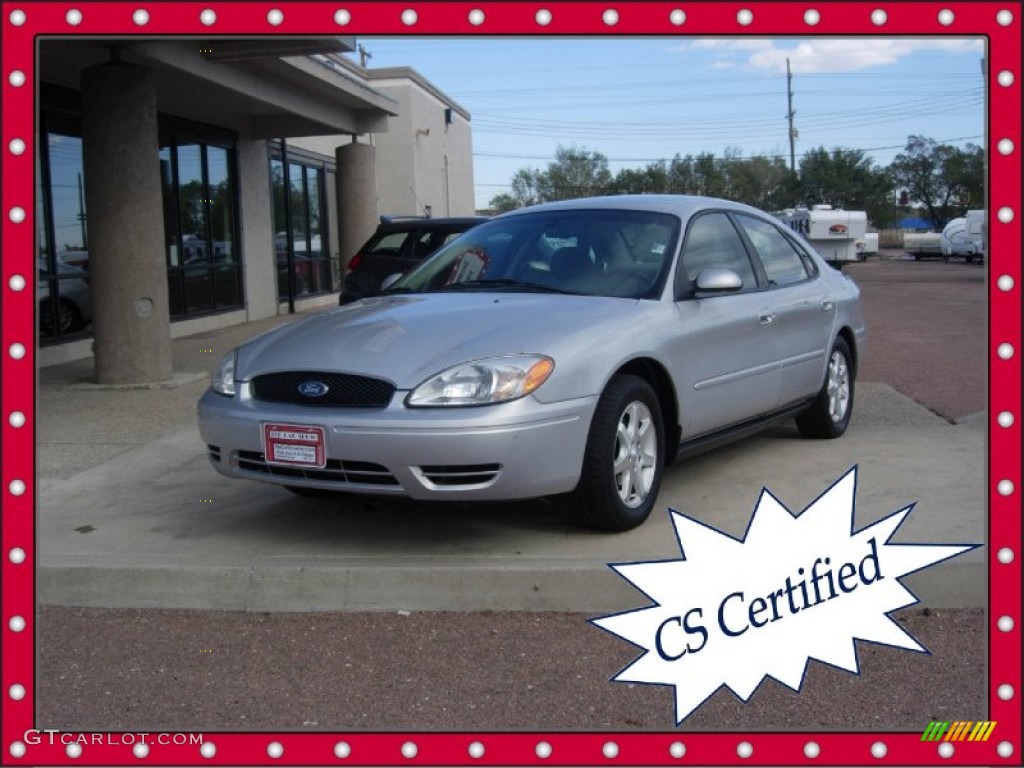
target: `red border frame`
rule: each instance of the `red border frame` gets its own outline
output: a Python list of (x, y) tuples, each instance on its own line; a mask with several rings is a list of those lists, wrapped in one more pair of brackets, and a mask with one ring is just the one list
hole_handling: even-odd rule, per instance
[[(2, 761), (4, 765), (184, 765), (351, 764), (364, 765), (592, 765), (733, 764), (794, 765), (1021, 765), (1021, 429), (1021, 76), (1021, 2), (835, 2), (545, 2), (253, 2), (66, 2), (3, 2), (2, 33), (2, 283), (0, 287), (2, 314), (2, 520)], [(935, 743), (920, 742), (920, 733), (607, 733), (425, 733), (405, 734), (207, 733), (204, 740), (215, 743), (216, 754), (205, 759), (196, 745), (155, 745), (142, 760), (125, 744), (85, 745), (78, 759), (70, 759), (61, 743), (15, 746), (34, 725), (34, 408), (34, 92), (34, 37), (44, 34), (103, 35), (324, 34), (593, 35), (979, 35), (988, 37), (990, 258), (988, 267), (990, 332), (989, 447), (987, 483), (989, 498), (989, 719), (999, 722), (990, 742), (956, 742), (953, 756), (941, 758)], [(214, 26), (202, 25), (199, 13), (209, 7), (218, 13)], [(275, 7), (284, 11), (283, 23), (272, 27), (266, 13)], [(684, 25), (672, 25), (668, 14), (678, 7), (687, 13)], [(149, 23), (139, 27), (131, 16), (140, 7), (149, 11)], [(337, 26), (333, 13), (340, 8), (351, 12), (350, 24)], [(540, 27), (534, 17), (539, 9), (551, 10), (551, 23)], [(412, 8), (419, 17), (412, 27), (402, 23), (402, 11)], [(486, 19), (479, 27), (469, 22), (469, 12), (479, 7)], [(615, 26), (606, 25), (601, 14), (612, 7), (619, 13)], [(275, 741), (285, 747), (282, 756), (270, 759), (266, 748)], [(1011, 616), (1016, 626), (1004, 633), (996, 624), (1001, 616)], [(752, 23), (742, 26), (736, 19), (741, 8), (753, 11)], [(347, 759), (336, 758), (334, 748), (342, 740), (351, 748)], [(803, 13), (813, 7), (821, 17), (815, 26), (806, 24)], [(739, 758), (736, 747), (745, 741), (754, 748), (751, 757)], [(13, 616), (25, 618), (25, 629), (15, 633), (8, 624)], [(1002, 563), (996, 554), (1006, 546), (1015, 553), (1012, 562)], [(9, 147), (14, 138), (23, 139), (26, 151), (16, 156)], [(888, 22), (880, 26), (870, 19), (876, 9), (885, 10)], [(8, 78), (15, 69), (24, 73), (25, 83), (17, 88)], [(65, 15), (72, 8), (82, 12), (80, 23), (71, 26)], [(669, 751), (673, 743), (685, 744), (685, 756), (677, 760)], [(996, 692), (1005, 684), (1013, 685), (1013, 697), (1003, 701)], [(24, 426), (13, 427), (9, 416), (16, 411), (25, 414)], [(9, 692), (14, 683), (25, 686), (25, 696), (15, 700)], [(1004, 411), (1013, 415), (1012, 425), (1003, 428), (996, 419)], [(1014, 142), (1006, 156), (995, 149), (1002, 138)], [(1013, 211), (1013, 221), (1004, 224), (997, 216), (1001, 208)], [(809, 741), (821, 747), (817, 758), (804, 756)], [(955, 21), (943, 26), (938, 12), (952, 10)], [(1001, 757), (997, 747), (1005, 741), (1014, 748), (1011, 756)], [(10, 282), (13, 275), (23, 275), (26, 285), (18, 291)], [(13, 344), (23, 344), (25, 354), (17, 359), (9, 353)], [(14, 224), (9, 212), (22, 207), (25, 219)], [(999, 10), (1013, 14), (1008, 25), (996, 21)], [(542, 741), (552, 748), (546, 759), (536, 754)], [(469, 754), (473, 743), (484, 745), (482, 757)], [(884, 743), (885, 755), (875, 758), (871, 747)], [(406, 743), (416, 744), (413, 758), (402, 754)], [(17, 9), (26, 15), (20, 26), (10, 16)], [(24, 493), (14, 494), (10, 484), (24, 481)], [(999, 493), (1000, 481), (1013, 482), (1008, 494)], [(613, 758), (603, 751), (610, 742), (618, 748)], [(10, 553), (17, 548), (25, 554), (20, 564)], [(999, 82), (1004, 71), (1014, 76), (1008, 85)]]

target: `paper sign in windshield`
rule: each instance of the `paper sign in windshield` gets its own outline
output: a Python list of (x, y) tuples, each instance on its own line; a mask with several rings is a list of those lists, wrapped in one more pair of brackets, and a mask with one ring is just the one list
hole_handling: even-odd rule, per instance
[(767, 676), (799, 692), (808, 661), (812, 658), (859, 674), (856, 639), (917, 651), (926, 650), (887, 614), (919, 601), (898, 579), (969, 550), (976, 545), (895, 544), (889, 541), (914, 507), (910, 505), (857, 532), (853, 530), (857, 469), (853, 468), (799, 515), (794, 515), (765, 488), (762, 492), (744, 539), (738, 540), (672, 509), (670, 513), (683, 557), (679, 560), (623, 564), (610, 566), (655, 602), (652, 606), (592, 620), (594, 624), (647, 651), (617, 675), (615, 681), (674, 686), (677, 725), (724, 684), (746, 702)]

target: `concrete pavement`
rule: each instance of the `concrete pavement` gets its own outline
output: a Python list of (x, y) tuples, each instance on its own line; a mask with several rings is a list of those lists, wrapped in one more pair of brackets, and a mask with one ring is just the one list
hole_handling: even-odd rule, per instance
[[(853, 465), (859, 465), (857, 528), (916, 501), (916, 508), (894, 541), (930, 543), (983, 543), (985, 536), (984, 417), (953, 425), (882, 383), (860, 382), (852, 425), (843, 439), (823, 442), (802, 440), (791, 425), (679, 463), (667, 472), (656, 512), (642, 528), (625, 534), (602, 534), (576, 528), (557, 506), (546, 501), (493, 505), (429, 505), (341, 496), (325, 499), (298, 498), (278, 487), (220, 477), (208, 464), (195, 424), (195, 403), (219, 357), (233, 345), (287, 317), (174, 341), (175, 381), (163, 388), (108, 389), (90, 385), (89, 361), (42, 369), (39, 376), (38, 423), (37, 591), (41, 604), (74, 606), (192, 608), (261, 611), (404, 610), (566, 610), (596, 613), (638, 607), (644, 598), (610, 571), (607, 563), (680, 557), (666, 509), (671, 506), (736, 537), (743, 533), (763, 485), (793, 511), (799, 511)], [(987, 605), (984, 548), (905, 579), (928, 607), (962, 607)]]

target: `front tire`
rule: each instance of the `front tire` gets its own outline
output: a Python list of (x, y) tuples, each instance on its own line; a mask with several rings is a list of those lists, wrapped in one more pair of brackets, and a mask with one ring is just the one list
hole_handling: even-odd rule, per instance
[(578, 516), (585, 523), (601, 530), (621, 532), (640, 526), (650, 516), (660, 489), (664, 457), (664, 431), (660, 407), (656, 394), (646, 381), (634, 375), (620, 375), (613, 378), (600, 397), (588, 436), (580, 481), (572, 499)]
[(803, 437), (822, 439), (833, 439), (842, 435), (847, 429), (852, 412), (854, 400), (854, 368), (852, 354), (846, 340), (840, 337), (835, 340), (829, 359), (825, 381), (809, 410), (796, 418), (797, 425)]

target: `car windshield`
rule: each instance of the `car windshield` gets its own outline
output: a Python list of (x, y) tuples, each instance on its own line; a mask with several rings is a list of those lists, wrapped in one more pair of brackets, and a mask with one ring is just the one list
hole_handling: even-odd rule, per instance
[(517, 215), (485, 223), (464, 234), (391, 286), (387, 292), (415, 293), (449, 291), (536, 291), (638, 299), (658, 297), (674, 253), (679, 229), (678, 219), (666, 214), (629, 210), (566, 210)]

